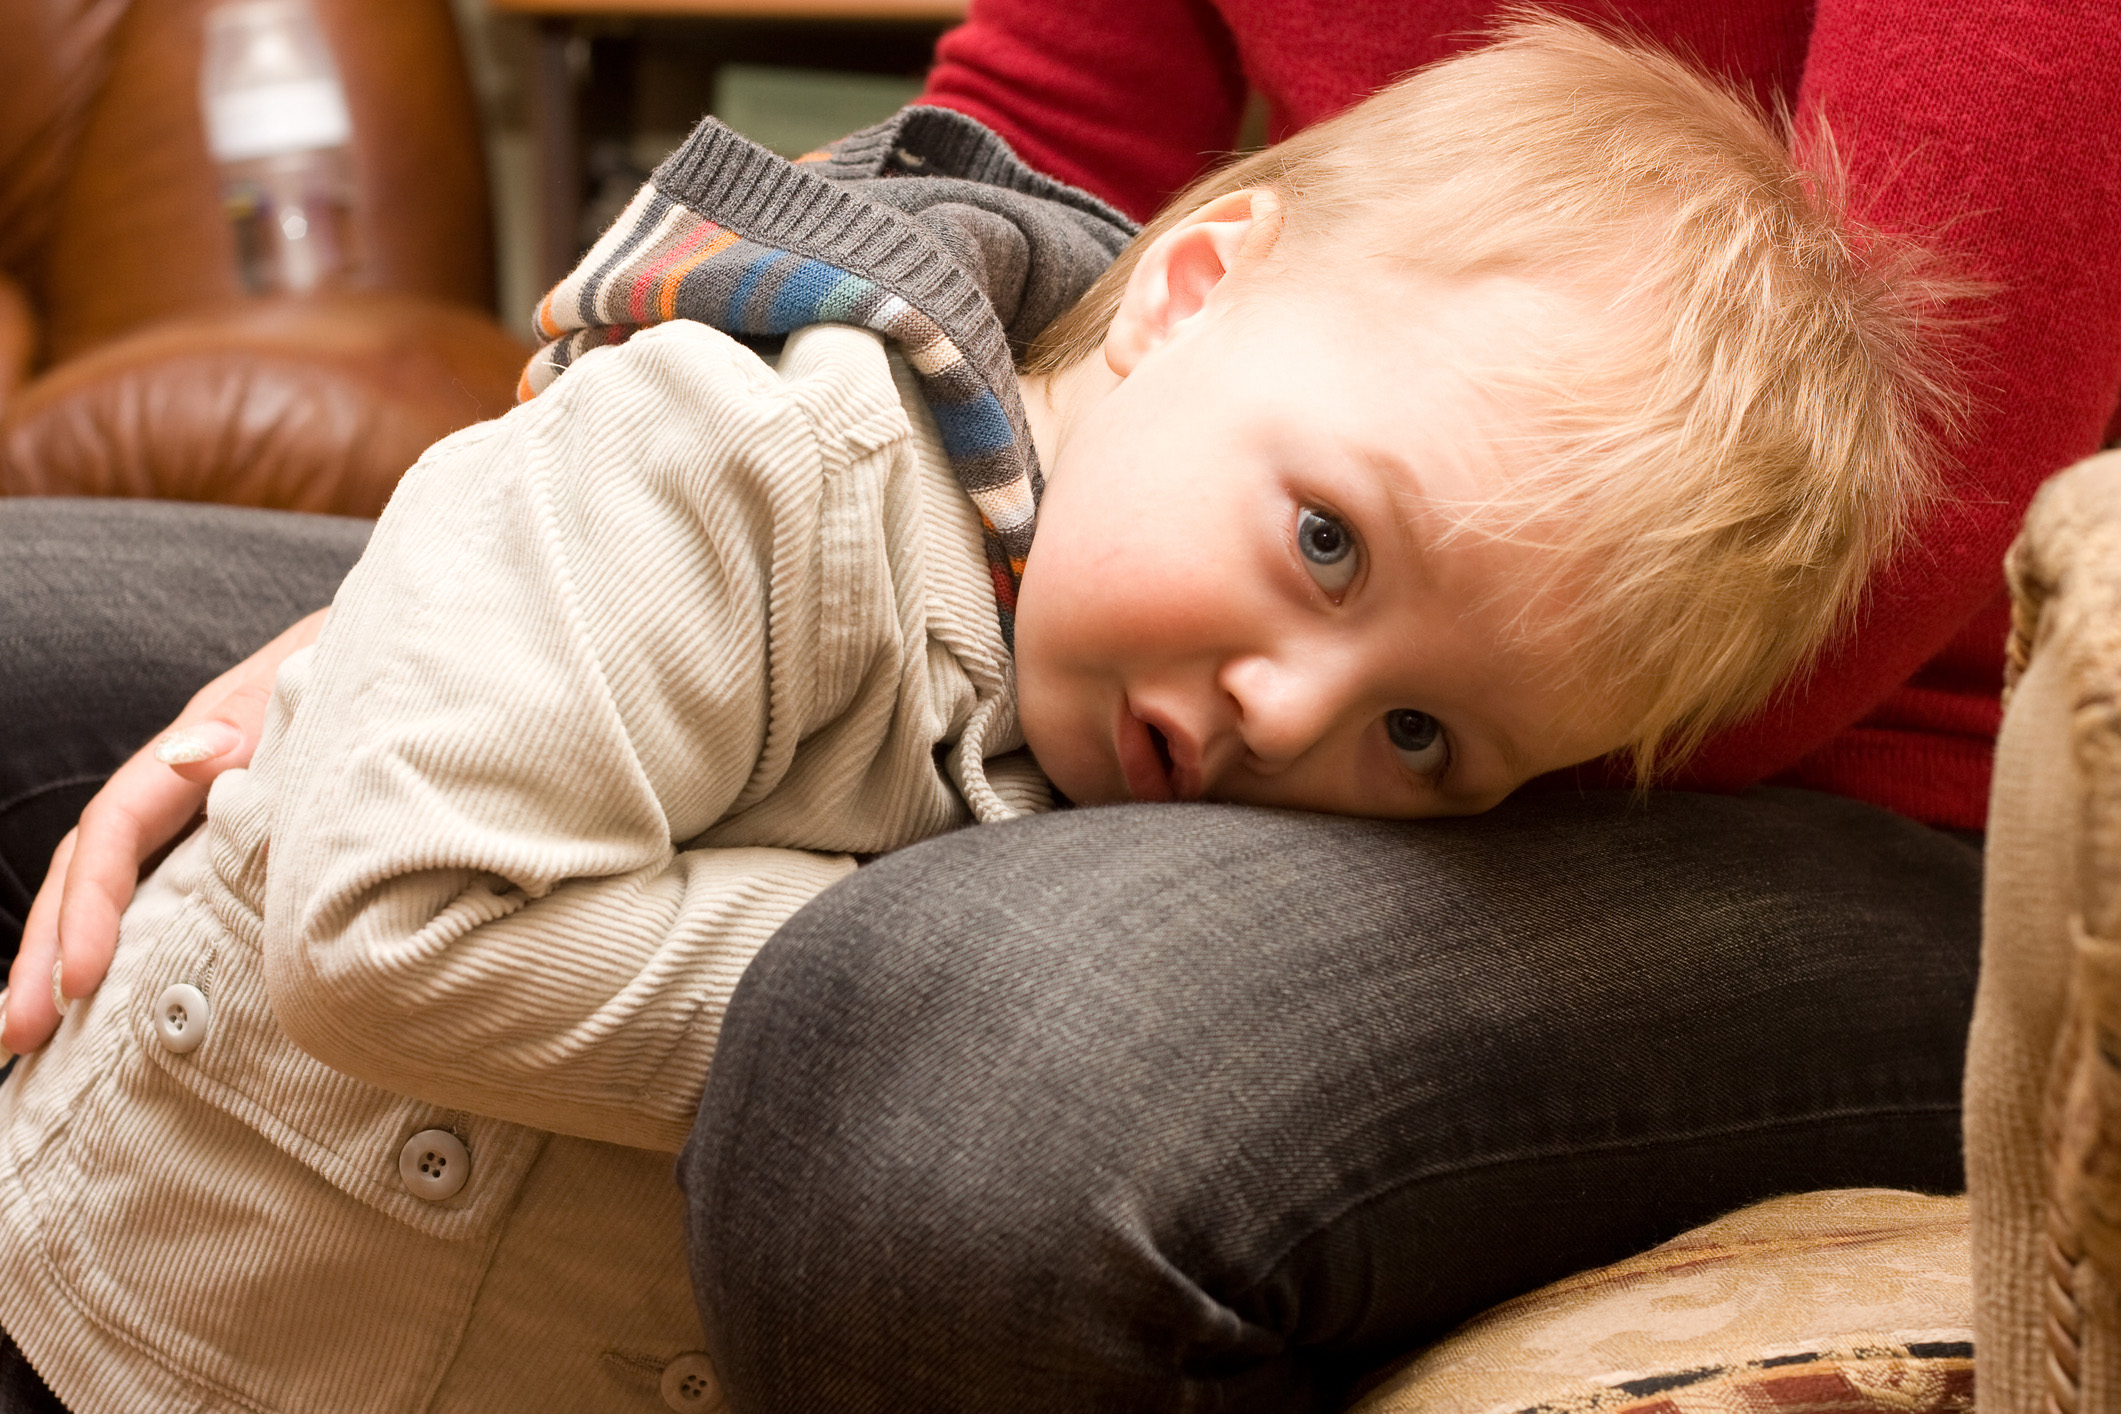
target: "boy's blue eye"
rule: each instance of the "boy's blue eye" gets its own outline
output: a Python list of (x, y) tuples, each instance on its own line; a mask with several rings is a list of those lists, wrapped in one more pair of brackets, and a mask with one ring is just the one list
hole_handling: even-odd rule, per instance
[(1448, 744), (1440, 723), (1432, 715), (1413, 709), (1401, 708), (1385, 713), (1385, 726), (1389, 740), (1405, 765), (1411, 769), (1431, 776), (1439, 774), (1449, 758)]
[(1299, 509), (1296, 533), (1298, 548), (1313, 579), (1330, 594), (1343, 591), (1352, 583), (1360, 563), (1353, 534), (1339, 518), (1309, 507)]

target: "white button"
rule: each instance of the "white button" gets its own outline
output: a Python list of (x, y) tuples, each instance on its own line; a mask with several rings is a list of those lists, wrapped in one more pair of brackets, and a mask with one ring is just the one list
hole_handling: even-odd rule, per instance
[(186, 983), (176, 983), (165, 989), (155, 1003), (154, 1024), (158, 1038), (165, 1049), (176, 1054), (189, 1053), (204, 1043), (209, 1033), (211, 1021), (211, 1007), (205, 995), (195, 987)]
[(665, 1367), (660, 1379), (660, 1392), (668, 1407), (682, 1414), (700, 1414), (724, 1408), (718, 1380), (708, 1356), (700, 1352), (686, 1352), (677, 1356)]
[(470, 1153), (455, 1135), (445, 1130), (431, 1129), (416, 1133), (405, 1143), (400, 1156), (401, 1177), (408, 1191), (421, 1199), (434, 1202), (446, 1200), (462, 1190), (469, 1178), (471, 1163)]

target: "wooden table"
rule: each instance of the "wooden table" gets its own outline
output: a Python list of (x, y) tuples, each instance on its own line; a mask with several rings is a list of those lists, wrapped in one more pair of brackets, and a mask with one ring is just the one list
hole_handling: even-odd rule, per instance
[(547, 288), (568, 273), (577, 256), (577, 228), (581, 215), (579, 118), (567, 49), (580, 21), (603, 18), (689, 18), (805, 22), (881, 22), (946, 23), (963, 18), (967, 0), (486, 0), (492, 12), (534, 17), (538, 26), (530, 91), (538, 193), (538, 260), (540, 281)]

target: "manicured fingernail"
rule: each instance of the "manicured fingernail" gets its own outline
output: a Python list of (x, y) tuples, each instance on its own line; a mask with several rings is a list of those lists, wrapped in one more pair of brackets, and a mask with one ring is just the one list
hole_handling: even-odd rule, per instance
[(51, 974), (51, 990), (55, 1008), (62, 1017), (70, 1010), (71, 1002), (61, 991), (61, 982), (63, 959), (55, 958)]
[[(0, 1031), (4, 1031), (9, 994), (9, 989), (5, 987), (0, 987)], [(13, 1053), (0, 1043), (0, 1066), (3, 1066), (13, 1059)]]
[(153, 753), (157, 760), (167, 765), (193, 764), (213, 759), (235, 749), (242, 739), (235, 729), (223, 723), (208, 721), (167, 733), (156, 742)]

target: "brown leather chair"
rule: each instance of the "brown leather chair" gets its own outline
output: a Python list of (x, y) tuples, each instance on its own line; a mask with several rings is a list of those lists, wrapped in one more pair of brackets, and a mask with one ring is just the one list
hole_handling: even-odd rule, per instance
[(492, 291), (490, 221), (477, 118), (447, 0), (313, 0), (341, 71), (354, 126), (355, 242), (364, 254), (354, 288), (332, 294), (265, 299), (246, 297), (199, 110), (198, 76), (208, 0), (6, 0), (0, 7), (0, 493), (152, 496), (373, 516), (422, 447), (459, 426), (506, 411), (528, 349), (485, 314)]

